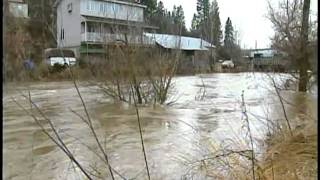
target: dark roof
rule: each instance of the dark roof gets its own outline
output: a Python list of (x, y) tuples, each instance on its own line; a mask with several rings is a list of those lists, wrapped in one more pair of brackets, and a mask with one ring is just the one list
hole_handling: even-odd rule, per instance
[(53, 48), (49, 48), (51, 49), (46, 49), (45, 52), (45, 56), (46, 58), (53, 57), (75, 57), (75, 55), (73, 51), (68, 49), (63, 49)]

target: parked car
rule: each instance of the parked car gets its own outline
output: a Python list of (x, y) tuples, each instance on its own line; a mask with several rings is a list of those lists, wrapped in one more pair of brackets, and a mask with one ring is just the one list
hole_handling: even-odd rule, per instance
[(45, 50), (45, 61), (48, 65), (53, 66), (54, 66), (54, 64), (64, 65), (68, 65), (68, 66), (77, 64), (76, 63), (76, 60), (75, 55), (73, 51), (68, 49), (50, 48)]
[(235, 66), (232, 60), (227, 60), (222, 63), (222, 68), (234, 68)]

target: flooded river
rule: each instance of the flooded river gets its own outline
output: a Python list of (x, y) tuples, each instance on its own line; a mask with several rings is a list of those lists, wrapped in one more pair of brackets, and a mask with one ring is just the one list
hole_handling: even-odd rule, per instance
[[(190, 173), (190, 164), (201, 159), (214, 151), (212, 147), (218, 147), (224, 145), (242, 149), (241, 138), (246, 138), (243, 128), (243, 115), (241, 109), (241, 95), (243, 90), (251, 128), (254, 137), (257, 142), (263, 139), (267, 131), (266, 125), (256, 117), (266, 117), (270, 119), (283, 119), (283, 113), (274, 89), (267, 80), (268, 77), (260, 73), (241, 73), (233, 74), (213, 74), (178, 77), (174, 78), (174, 90), (168, 101), (174, 101), (170, 106), (159, 106), (139, 107), (147, 157), (150, 173), (152, 179), (180, 179)], [(6, 84), (4, 88), (3, 109), (4, 116), (3, 123), (3, 155), (4, 159), (3, 164), (4, 179), (24, 180), (29, 179), (85, 179), (79, 171), (75, 169), (63, 152), (45, 135), (30, 116), (29, 116), (14, 103), (11, 98), (14, 98), (29, 110), (30, 106), (20, 93), (28, 94), (29, 88), (32, 99), (52, 121), (63, 139), (79, 161), (89, 170), (101, 171), (102, 176), (108, 175), (107, 169), (94, 152), (100, 153), (89, 129), (85, 123), (70, 110), (85, 115), (80, 101), (72, 82), (40, 82), (42, 83)], [(146, 171), (141, 146), (135, 108), (124, 103), (116, 102), (106, 96), (96, 87), (80, 81), (79, 87), (102, 144), (106, 148), (111, 166), (118, 172), (128, 179), (146, 179)], [(297, 126), (302, 114), (308, 114), (309, 119), (317, 119), (317, 93), (302, 94), (287, 90), (283, 90), (282, 95), (288, 101), (299, 106), (286, 105), (289, 119)], [(194, 179), (211, 179), (199, 176)], [(289, 77), (283, 74), (277, 76), (284, 78)], [(261, 145), (256, 144), (257, 152)], [(115, 179), (121, 179), (117, 174)]]

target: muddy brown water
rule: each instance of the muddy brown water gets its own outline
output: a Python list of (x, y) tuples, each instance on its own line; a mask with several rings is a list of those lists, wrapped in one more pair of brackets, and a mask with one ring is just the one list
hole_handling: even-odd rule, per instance
[[(139, 107), (147, 157), (151, 176), (152, 179), (180, 179), (187, 176), (190, 171), (190, 164), (210, 155), (213, 150), (208, 147), (225, 145), (240, 149), (245, 148), (241, 141), (246, 138), (243, 127), (243, 116), (241, 112), (241, 94), (243, 90), (247, 109), (252, 132), (257, 142), (255, 147), (258, 152), (261, 147), (258, 142), (264, 138), (267, 131), (266, 124), (255, 117), (266, 117), (270, 119), (283, 119), (282, 109), (267, 76), (261, 73), (231, 73), (229, 74), (213, 74), (178, 77), (174, 78), (174, 88), (168, 101), (175, 101), (171, 106), (143, 106)], [(85, 179), (60, 149), (55, 146), (36, 124), (33, 119), (18, 107), (11, 98), (15, 99), (29, 110), (30, 106), (20, 93), (26, 93), (30, 90), (32, 99), (52, 121), (63, 139), (79, 161), (89, 170), (98, 169), (107, 180), (108, 172), (106, 167), (94, 152), (100, 153), (89, 129), (70, 109), (84, 115), (83, 107), (72, 82), (40, 82), (42, 83), (5, 84), (3, 100), (3, 147), (3, 165), (4, 179), (22, 180), (27, 179)], [(109, 156), (111, 166), (118, 172), (128, 179), (147, 179), (141, 146), (135, 109), (125, 103), (115, 102), (104, 94), (96, 87), (84, 82), (79, 82), (80, 91), (87, 106), (100, 140)], [(307, 94), (286, 90), (281, 91), (284, 98), (297, 106), (286, 105), (290, 121), (297, 125), (302, 114), (308, 114), (309, 119), (316, 119), (317, 113), (317, 99), (316, 90)], [(285, 74), (277, 74), (279, 84), (289, 76)], [(194, 179), (211, 179), (204, 176), (194, 176)], [(202, 80), (206, 86), (204, 94)], [(117, 174), (115, 179), (121, 179)], [(199, 98), (203, 94), (203, 99)]]

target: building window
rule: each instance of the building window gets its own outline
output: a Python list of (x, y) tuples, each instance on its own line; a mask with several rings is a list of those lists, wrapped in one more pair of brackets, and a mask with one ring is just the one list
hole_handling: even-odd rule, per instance
[(114, 12), (117, 13), (119, 12), (119, 5), (115, 4), (114, 7)]
[(98, 3), (95, 3), (95, 10), (98, 14), (99, 10), (99, 6), (100, 7)]
[(103, 4), (101, 2), (100, 7), (100, 12), (103, 13)]
[(94, 11), (94, 2), (90, 2), (90, 8), (91, 6), (90, 10), (93, 11)]
[(87, 10), (90, 10), (90, 2), (85, 3), (87, 4)]

